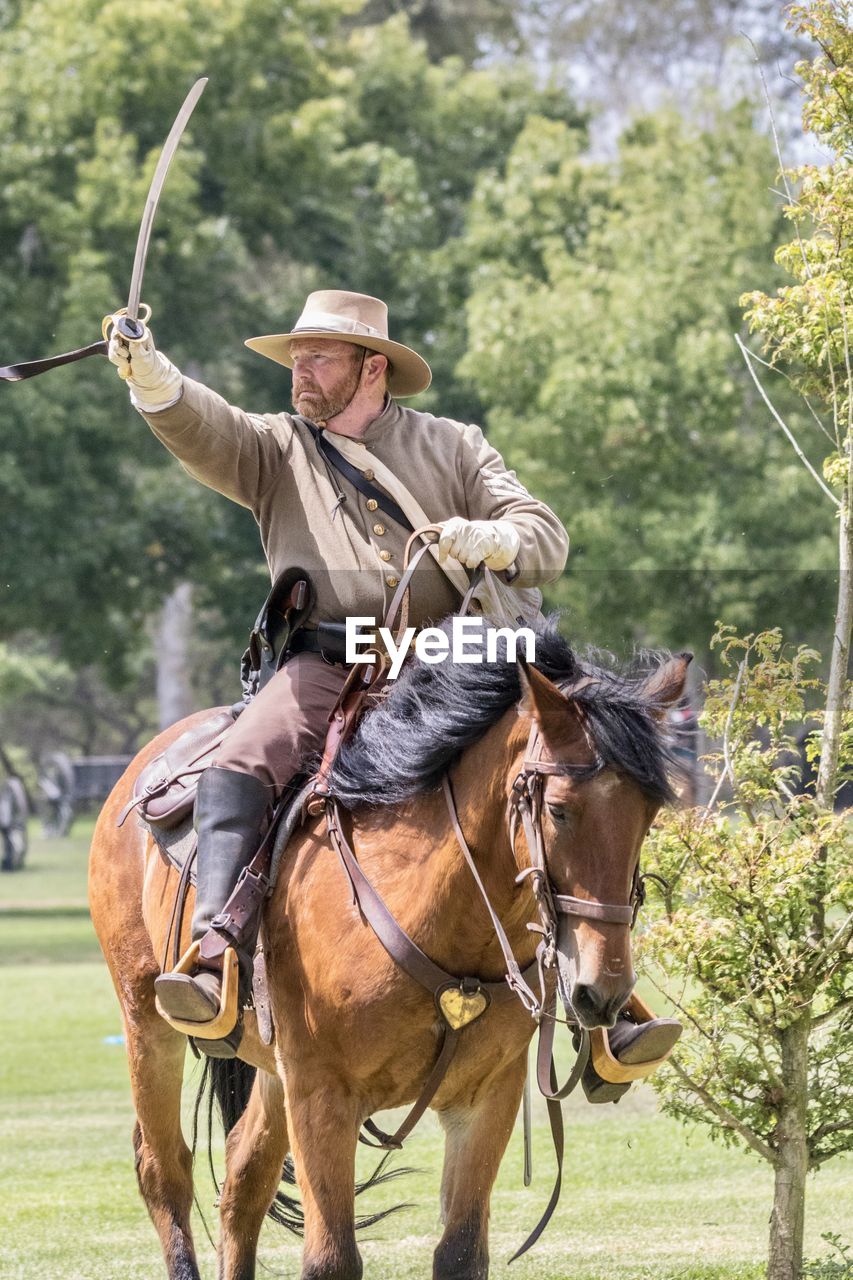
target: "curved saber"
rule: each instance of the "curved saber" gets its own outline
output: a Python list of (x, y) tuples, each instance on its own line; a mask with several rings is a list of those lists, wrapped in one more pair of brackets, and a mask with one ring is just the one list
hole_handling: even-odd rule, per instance
[[(208, 78), (204, 77), (197, 80), (189, 92), (174, 122), (161, 152), (148, 193), (141, 223), (136, 247), (126, 310), (126, 320), (132, 322), (137, 321), (143, 276), (154, 218), (168, 169), (176, 151), (186, 125), (196, 105), (208, 82)], [(140, 331), (124, 335), (137, 338), (142, 335)]]
[[(196, 81), (187, 95), (175, 120), (161, 152), (149, 189), (137, 240), (127, 305), (115, 323), (122, 335), (132, 339), (142, 337), (143, 326), (138, 319), (142, 282), (154, 218), (167, 173), (187, 123), (208, 82), (205, 76)], [(36, 376), (53, 368), (99, 354), (107, 355), (108, 341), (100, 341), (61, 355), (0, 367), (0, 381), (17, 382)]]

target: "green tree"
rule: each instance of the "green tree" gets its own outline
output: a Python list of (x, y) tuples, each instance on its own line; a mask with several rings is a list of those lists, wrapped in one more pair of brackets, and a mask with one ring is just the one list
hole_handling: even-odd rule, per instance
[(834, 450), (823, 462), (824, 491), (836, 508), (839, 581), (827, 705), (827, 722), (818, 778), (818, 800), (829, 807), (834, 791), (853, 624), (853, 380), (851, 348), (851, 318), (853, 311), (853, 32), (849, 0), (815, 0), (809, 5), (791, 5), (789, 22), (799, 33), (808, 35), (822, 48), (819, 56), (798, 66), (805, 87), (804, 126), (836, 154), (828, 165), (802, 167), (788, 175), (800, 188), (785, 212), (798, 231), (795, 240), (780, 249), (777, 257), (798, 283), (778, 290), (774, 297), (755, 292), (745, 297), (751, 327), (763, 334), (773, 365), (791, 364), (793, 383), (830, 418), (823, 429)]
[(580, 153), (576, 138), (558, 122), (532, 118), (500, 175), (484, 175), (476, 190), (463, 252), (477, 265), (468, 304), (469, 343), (461, 368), (487, 406), (491, 438), (561, 513), (574, 541), (563, 592), (575, 632), (600, 640), (659, 641), (703, 647), (718, 615), (742, 623), (793, 621), (805, 634), (833, 565), (831, 534), (812, 519), (809, 484), (781, 431), (774, 435), (731, 336), (742, 324), (737, 299), (747, 283), (781, 278), (768, 262), (778, 241), (781, 220), (765, 199), (775, 174), (770, 143), (752, 127), (749, 104), (719, 111), (711, 127), (701, 129), (667, 113), (639, 121), (623, 136), (616, 165), (593, 164)]
[(523, 43), (521, 33), (522, 7), (512, 0), (369, 0), (357, 18), (360, 23), (376, 24), (398, 13), (407, 14), (413, 34), (425, 41), (431, 60), (438, 61), (455, 54), (470, 65), (481, 55), (496, 49), (518, 51)]
[[(767, 1280), (800, 1280), (807, 1173), (853, 1147), (853, 890), (849, 815), (832, 811), (839, 786), (853, 774), (853, 708), (848, 670), (853, 604), (853, 535), (851, 519), (853, 381), (848, 319), (853, 291), (850, 161), (853, 156), (853, 39), (846, 0), (815, 0), (790, 8), (790, 22), (819, 43), (820, 55), (799, 68), (806, 89), (805, 122), (836, 153), (830, 164), (798, 170), (799, 189), (786, 210), (798, 234), (777, 256), (797, 280), (771, 295), (756, 292), (745, 297), (752, 326), (764, 334), (773, 366), (787, 367), (833, 447), (820, 475), (811, 469), (821, 492), (815, 525), (838, 522), (838, 591), (827, 683), (811, 677), (816, 651), (784, 652), (780, 630), (740, 637), (728, 626), (718, 634), (726, 664), (737, 667), (736, 677), (711, 687), (705, 711), (706, 726), (721, 742), (718, 789), (727, 782), (732, 799), (717, 810), (677, 814), (665, 820), (652, 843), (655, 870), (668, 882), (664, 908), (646, 940), (646, 949), (687, 1021), (688, 1033), (657, 1082), (666, 1110), (707, 1125), (716, 1136), (745, 1144), (773, 1166), (775, 1177)], [(808, 713), (819, 725), (810, 753), (819, 763), (814, 794), (794, 795), (791, 754)]]
[[(653, 831), (646, 864), (668, 884), (653, 921), (642, 937), (639, 952), (682, 1017), (686, 1028), (675, 1054), (653, 1077), (664, 1110), (684, 1121), (703, 1124), (717, 1139), (749, 1149), (771, 1165), (775, 1176), (767, 1280), (800, 1280), (807, 1173), (853, 1147), (853, 880), (851, 873), (849, 815), (824, 808), (813, 795), (795, 796), (799, 737), (805, 715), (818, 715), (827, 687), (812, 674), (819, 655), (808, 648), (786, 653), (779, 630), (741, 637), (725, 627), (718, 637), (724, 665), (737, 673), (711, 683), (703, 716), (704, 728), (724, 746), (712, 762), (731, 799), (709, 811), (694, 809), (672, 813)], [(853, 714), (847, 710), (840, 754), (847, 776), (853, 769)]]
[[(508, 153), (533, 108), (579, 125), (578, 114), (562, 94), (536, 88), (523, 70), (470, 71), (458, 57), (435, 66), (401, 15), (379, 27), (352, 26), (358, 4), (299, 0), (283, 15), (275, 0), (243, 0), (213, 6), (194, 0), (146, 4), (144, 16), (104, 0), (38, 0), (5, 13), (0, 28), (0, 127), (7, 142), (0, 160), (1, 348), (4, 362), (78, 345), (96, 336), (100, 318), (123, 300), (144, 196), (157, 153), (186, 87), (201, 73), (211, 80), (173, 163), (154, 231), (144, 291), (157, 341), (183, 369), (250, 408), (274, 409), (289, 402), (287, 377), (241, 347), (243, 336), (289, 325), (310, 288), (341, 283), (388, 298), (398, 337), (429, 351), (438, 343), (435, 395), (445, 412), (461, 411), (464, 395), (451, 372), (461, 334), (462, 276), (448, 270), (444, 247), (460, 234), (477, 173)], [(70, 662), (97, 661), (116, 678), (131, 678), (148, 619), (180, 581), (194, 580), (202, 608), (216, 605), (232, 650), (237, 647), (265, 589), (265, 574), (252, 518), (188, 481), (138, 420), (112, 371), (92, 360), (26, 384), (2, 387), (5, 429), (0, 447), (0, 503), (9, 516), (2, 535), (0, 634), (8, 638), (27, 625), (52, 638)]]

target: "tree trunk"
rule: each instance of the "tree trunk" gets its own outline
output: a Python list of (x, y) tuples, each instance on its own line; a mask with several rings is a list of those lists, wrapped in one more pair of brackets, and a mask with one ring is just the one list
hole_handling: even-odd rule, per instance
[(191, 673), (190, 644), (192, 625), (192, 586), (188, 583), (181, 583), (164, 600), (154, 634), (156, 664), (156, 688), (159, 728), (163, 730), (189, 714), (193, 707), (190, 677)]
[(848, 438), (848, 476), (839, 516), (839, 589), (832, 648), (823, 737), (816, 789), (816, 797), (819, 804), (829, 810), (833, 808), (838, 768), (838, 760), (853, 620), (853, 521), (851, 517), (851, 489), (853, 485), (853, 431)]
[[(851, 495), (853, 491), (853, 431), (848, 437), (848, 476), (839, 513), (839, 584), (821, 749), (815, 795), (818, 806), (831, 812), (834, 806), (850, 653), (851, 631), (853, 624), (853, 522), (851, 510)], [(810, 938), (817, 946), (825, 933), (823, 893), (817, 893), (810, 930)], [(821, 851), (821, 863), (825, 863), (825, 852)]]
[(803, 1017), (781, 1032), (782, 1064), (784, 1098), (775, 1132), (775, 1146), (778, 1154), (775, 1169), (774, 1197), (770, 1225), (768, 1280), (799, 1280), (802, 1266), (806, 1179), (808, 1168), (808, 1155), (806, 1113), (808, 1080), (808, 1045), (810, 1018)]

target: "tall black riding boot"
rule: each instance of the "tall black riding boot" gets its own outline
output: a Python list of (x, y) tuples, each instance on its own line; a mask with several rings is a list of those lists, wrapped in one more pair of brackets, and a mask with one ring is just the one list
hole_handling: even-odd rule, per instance
[[(233, 891), (242, 872), (256, 852), (271, 799), (271, 789), (255, 776), (212, 766), (200, 778), (196, 800), (196, 823), (198, 838), (196, 901), (192, 924), (192, 940), (197, 943), (216, 928), (216, 920)], [(163, 974), (154, 981), (160, 1011), (168, 1018), (202, 1025), (212, 1021), (220, 1009), (222, 980), (221, 969), (214, 964), (208, 965), (201, 956), (194, 970)], [(227, 941), (236, 951), (240, 969), (240, 990), (245, 993), (250, 987), (254, 952), (260, 921), (260, 907), (255, 918), (243, 928), (239, 944), (228, 934)]]

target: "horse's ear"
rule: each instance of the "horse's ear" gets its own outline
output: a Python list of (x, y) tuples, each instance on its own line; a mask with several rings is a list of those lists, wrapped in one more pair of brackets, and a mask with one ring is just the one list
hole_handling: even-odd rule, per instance
[(663, 663), (647, 678), (642, 687), (642, 695), (653, 715), (662, 718), (669, 707), (678, 702), (683, 695), (686, 683), (688, 668), (693, 659), (693, 653), (683, 652)]
[(530, 716), (536, 720), (543, 737), (550, 738), (564, 737), (570, 724), (577, 721), (577, 714), (573, 703), (561, 690), (534, 667), (519, 658), (517, 664), (522, 696), (518, 705), (518, 714)]

